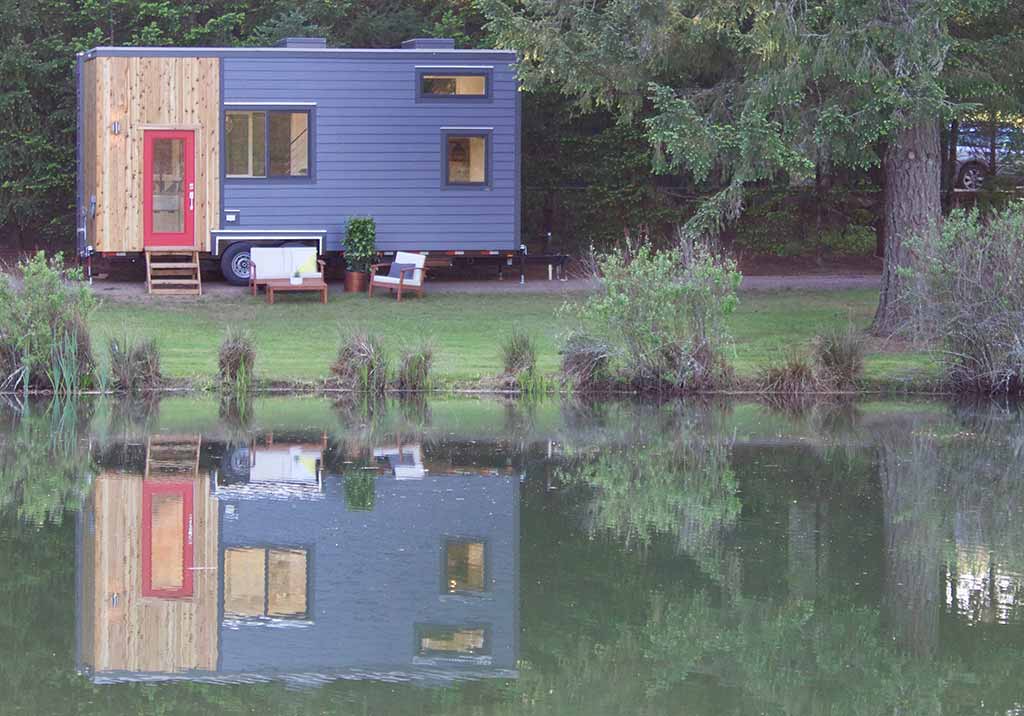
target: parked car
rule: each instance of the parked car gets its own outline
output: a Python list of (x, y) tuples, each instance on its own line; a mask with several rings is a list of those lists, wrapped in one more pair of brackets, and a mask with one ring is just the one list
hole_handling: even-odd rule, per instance
[[(976, 190), (980, 188), (987, 177), (993, 174), (991, 150), (992, 131), (990, 127), (972, 124), (965, 124), (960, 127), (957, 146), (957, 171), (956, 188), (968, 190)], [(1024, 180), (1024, 130), (1014, 126), (1003, 126), (996, 129), (995, 164), (994, 171), (996, 175)]]

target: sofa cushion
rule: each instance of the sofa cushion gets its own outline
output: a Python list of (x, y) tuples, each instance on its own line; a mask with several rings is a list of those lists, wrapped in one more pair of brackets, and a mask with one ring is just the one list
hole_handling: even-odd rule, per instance
[[(412, 264), (408, 263), (401, 263), (395, 262), (391, 264), (388, 276), (394, 278), (402, 278), (402, 271), (416, 267)], [(415, 272), (409, 272), (405, 274), (405, 278), (407, 281), (414, 280)]]

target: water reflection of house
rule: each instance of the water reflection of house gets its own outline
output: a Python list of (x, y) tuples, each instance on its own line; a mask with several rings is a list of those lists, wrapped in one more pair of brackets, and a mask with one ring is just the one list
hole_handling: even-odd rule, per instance
[(145, 465), (100, 471), (81, 521), (79, 565), (79, 663), (94, 681), (189, 679), (232, 682), (278, 678), (306, 683), (341, 678), (438, 681), (485, 676), (514, 676), (517, 633), (518, 476), (426, 474), (415, 480), (398, 480), (388, 473), (369, 477), (374, 493), (369, 504), (346, 504), (345, 477), (327, 472), (315, 443), (287, 443), (253, 444), (248, 472), (200, 468), (198, 437), (153, 438), (147, 448)]

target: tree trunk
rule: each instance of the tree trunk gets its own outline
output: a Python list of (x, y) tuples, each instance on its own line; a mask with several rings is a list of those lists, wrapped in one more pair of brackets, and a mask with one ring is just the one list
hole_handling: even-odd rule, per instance
[(941, 216), (940, 183), (942, 162), (937, 121), (928, 120), (902, 130), (895, 135), (886, 152), (884, 160), (884, 224), (885, 246), (881, 292), (872, 330), (877, 335), (890, 335), (903, 325), (908, 315), (904, 283), (899, 271), (909, 265), (909, 252), (904, 245), (905, 240), (915, 237), (925, 238), (937, 230)]

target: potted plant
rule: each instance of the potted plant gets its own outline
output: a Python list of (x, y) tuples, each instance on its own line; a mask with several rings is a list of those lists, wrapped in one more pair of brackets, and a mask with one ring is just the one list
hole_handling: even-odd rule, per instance
[(369, 272), (376, 257), (376, 239), (375, 220), (370, 217), (351, 217), (347, 223), (344, 244), (344, 257), (346, 262), (345, 291), (362, 291), (366, 289), (368, 282)]
[(302, 281), (301, 275), (299, 270), (295, 270), (293, 275), (289, 278), (291, 285), (301, 285)]

